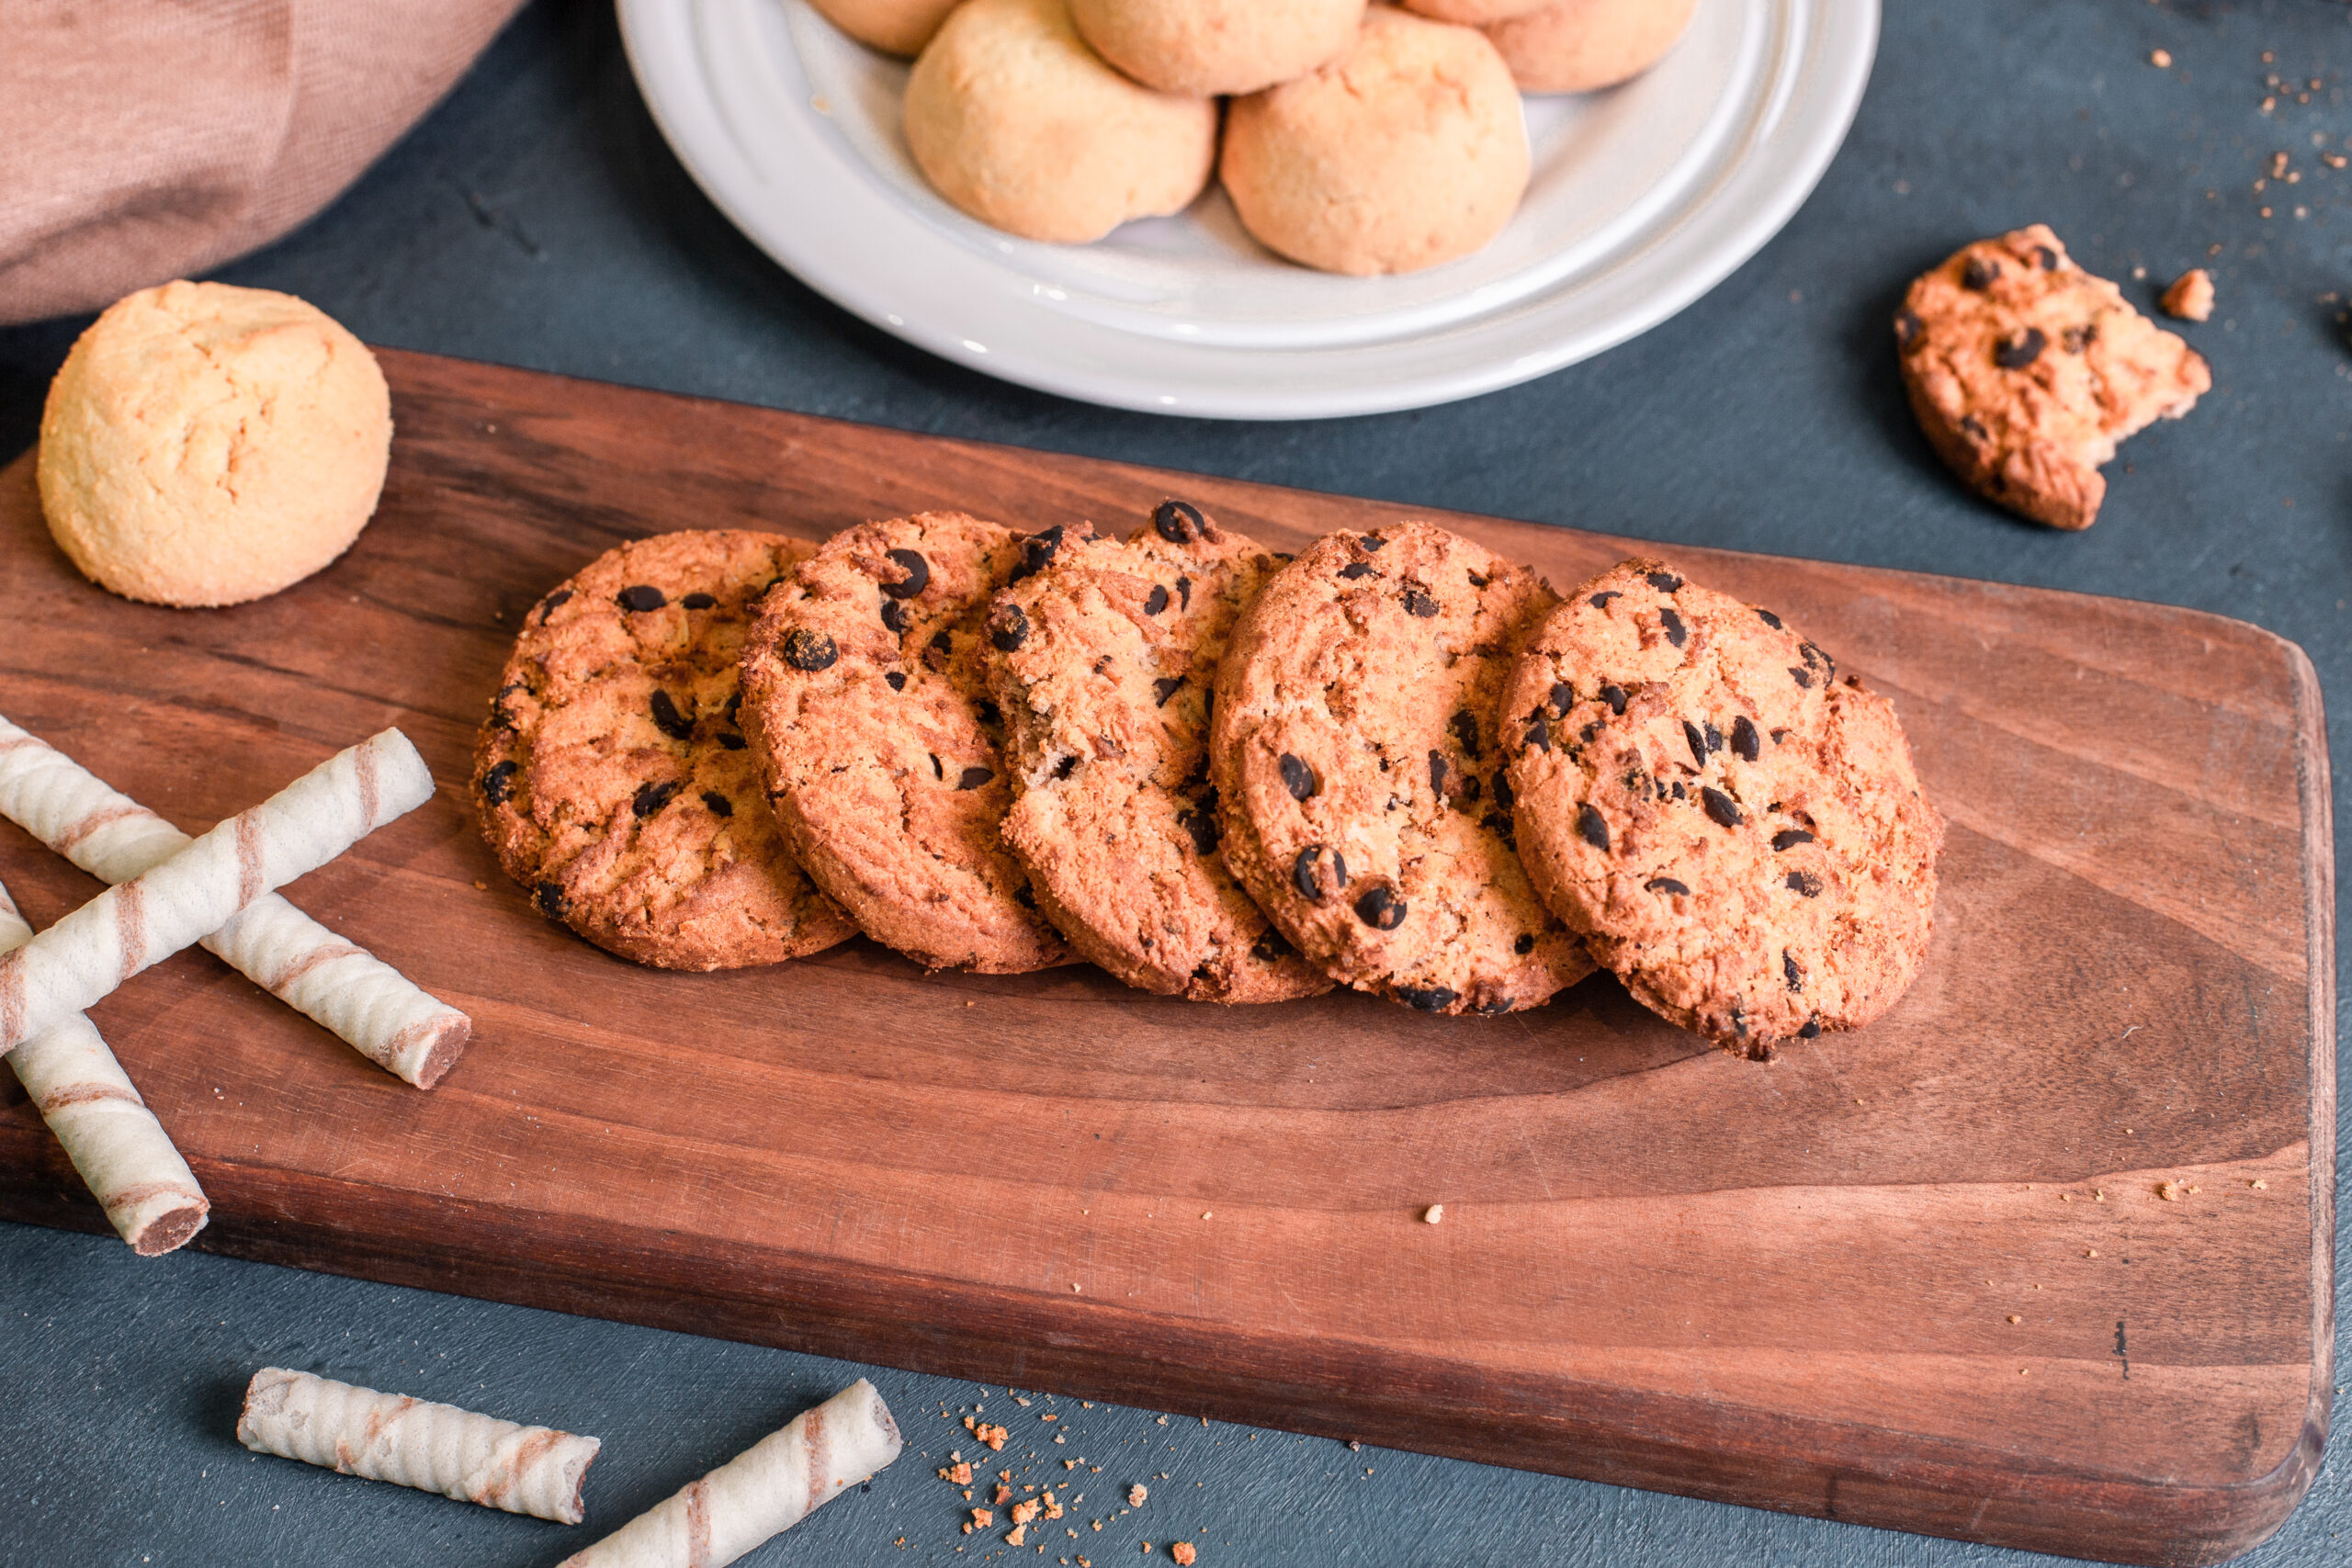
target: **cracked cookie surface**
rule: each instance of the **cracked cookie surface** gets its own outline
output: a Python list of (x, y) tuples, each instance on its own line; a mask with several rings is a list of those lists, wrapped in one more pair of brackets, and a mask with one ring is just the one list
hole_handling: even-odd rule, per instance
[(1531, 637), (1512, 673), (1503, 707), (1522, 857), (1536, 886), (1637, 998), (1673, 1022), (1761, 1057), (1776, 1040), (1860, 1028), (1883, 1013), (1908, 987), (1928, 946), (1942, 820), (1922, 795), (1894, 710), (1773, 614), (1694, 584), (1658, 560), (1627, 560), (1580, 587)]
[(1083, 525), (1022, 537), (1004, 526), (959, 513), (936, 513), (861, 525), (833, 536), (763, 601), (743, 653), (743, 723), (783, 835), (818, 886), (842, 905), (866, 933), (927, 965), (999, 974), (1023, 973), (1070, 961), (1068, 947), (1037, 908), (1026, 874), (1003, 843), (1000, 829), (1012, 795), (1001, 750), (1002, 722), (982, 680), (980, 643), (992, 594), (1045, 566), (1066, 539), (1083, 536)]
[(1513, 808), (1496, 734), (1502, 689), (1520, 643), (1558, 600), (1533, 574), (1434, 525), (1410, 521), (1370, 534), (1328, 535), (1276, 574), (1241, 615), (1219, 670), (1211, 740), (1212, 774), (1224, 818), (1226, 864), (1290, 941), (1340, 980), (1434, 1013), (1501, 1012), (1536, 1006), (1592, 969), (1581, 942), (1536, 895), (1513, 850)]
[(818, 891), (788, 852), (764, 804), (759, 775), (736, 723), (737, 660), (755, 603), (811, 550), (807, 543), (771, 534), (728, 531), (675, 533), (631, 542), (601, 557), (530, 608), (477, 745), (473, 789), (485, 835), (506, 872), (529, 891), (540, 909), (603, 948), (657, 968), (707, 970), (773, 963), (828, 948), (855, 933), (848, 916)]
[(1003, 823), (1003, 839), (1029, 871), (1043, 908), (1082, 955), (1132, 986), (1191, 999), (1237, 1003), (1277, 1001), (1327, 991), (1332, 982), (1288, 944), (1230, 875), (1218, 848), (1222, 827), (1207, 762), (1209, 709), (1217, 666), (1238, 615), (1283, 560), (1186, 503), (1167, 502), (1125, 543), (1096, 539), (1066, 546), (1044, 570), (999, 592), (985, 643), (989, 688), (1007, 721), (1006, 754), (1017, 797)]
[(1901, 369), (1911, 405), (1931, 446), (1970, 487), (2000, 506), (2058, 528), (2084, 529), (2095, 522), (2107, 489), (2101, 468), (2122, 441), (2159, 419), (2182, 417), (2211, 385), (2210, 367), (2182, 339), (2140, 315), (2112, 283), (2079, 268), (2047, 226), (2035, 225), (1968, 245), (1913, 282), (1894, 323)]

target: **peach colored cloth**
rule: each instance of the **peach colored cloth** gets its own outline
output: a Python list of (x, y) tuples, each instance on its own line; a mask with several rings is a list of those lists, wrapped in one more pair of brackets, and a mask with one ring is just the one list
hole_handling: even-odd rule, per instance
[(6, 40), (0, 48), (0, 324), (98, 308), (141, 287), (202, 271), (283, 235), (328, 203), (442, 96), (521, 4), (511, 0), (0, 0)]

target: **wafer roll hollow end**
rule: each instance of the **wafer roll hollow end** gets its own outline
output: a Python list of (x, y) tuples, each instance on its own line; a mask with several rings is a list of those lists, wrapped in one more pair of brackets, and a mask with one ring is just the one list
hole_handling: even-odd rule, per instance
[(461, 1501), (574, 1525), (584, 1517), (582, 1490), (586, 1471), (601, 1449), (601, 1440), (541, 1427), (527, 1427), (449, 1405), (373, 1391), (286, 1369), (264, 1368), (251, 1379), (237, 1427), (238, 1440), (249, 1449), (370, 1479), (436, 1493)]

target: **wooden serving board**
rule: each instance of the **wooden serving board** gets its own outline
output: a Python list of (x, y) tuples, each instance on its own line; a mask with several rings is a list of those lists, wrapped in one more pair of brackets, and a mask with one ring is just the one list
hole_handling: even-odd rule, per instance
[[(94, 1013), (217, 1204), (199, 1246), (239, 1256), (854, 1358), (1954, 1537), (2145, 1562), (2212, 1562), (2272, 1532), (2312, 1483), (2326, 1433), (2332, 1366), (2333, 912), (2328, 773), (2317, 680), (2300, 649), (2250, 626), (2180, 609), (1693, 548), (1668, 552), (1695, 578), (1784, 612), (1900, 705), (1928, 792), (1951, 820), (1933, 954), (1912, 993), (1875, 1028), (1747, 1064), (1663, 1025), (1600, 976), (1529, 1015), (1443, 1021), (1354, 994), (1252, 1010), (1161, 1000), (1081, 968), (1020, 979), (929, 975), (866, 942), (775, 970), (690, 977), (634, 969), (538, 919), (482, 845), (466, 790), (470, 747), (519, 615), (552, 584), (622, 538), (676, 528), (758, 525), (813, 536), (869, 517), (954, 506), (1032, 527), (1085, 518), (1121, 532), (1173, 492), (1279, 547), (1398, 517), (1392, 506), (862, 427), (389, 352), (399, 435), (380, 513), (348, 558), (280, 598), (224, 613), (181, 613), (120, 603), (82, 582), (46, 540), (26, 457), (0, 475), (0, 710), (193, 830), (264, 796), (337, 748), (398, 723), (435, 767), (440, 796), (290, 891), (294, 900), (475, 1017), (471, 1051), (432, 1094), (401, 1085), (200, 952), (141, 976)], [(0, 1213), (95, 1230), (98, 1215), (12, 1080), (0, 1112)], [(1627, 540), (1487, 519), (1432, 514), (1568, 585), (1629, 552)], [(0, 873), (39, 924), (91, 897), (95, 885), (1, 822)]]

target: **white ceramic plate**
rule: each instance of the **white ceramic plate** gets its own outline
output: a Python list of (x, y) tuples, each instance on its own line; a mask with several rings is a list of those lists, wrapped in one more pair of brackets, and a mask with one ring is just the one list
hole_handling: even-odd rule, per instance
[(1878, 0), (1701, 0), (1690, 30), (1664, 62), (1636, 82), (1605, 93), (1526, 99), (1534, 171), (1524, 205), (1498, 240), (1474, 256), (1401, 278), (1344, 278), (1291, 265), (1254, 243), (1215, 186), (1182, 216), (1130, 223), (1093, 246), (1056, 246), (1015, 239), (963, 216), (932, 192), (909, 158), (899, 118), (906, 66), (849, 41), (800, 0), (617, 0), (627, 50), (651, 113), (685, 166), (728, 217), (783, 265), (846, 309), (931, 352), (1012, 381), (1088, 400), (1149, 412), (1251, 419), (1328, 417), (1425, 406), (1513, 385), (1606, 350), (1671, 316), (1731, 273), (1785, 223), (1826, 170), (1858, 107), (1875, 50)]

